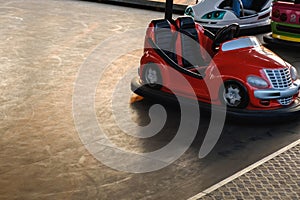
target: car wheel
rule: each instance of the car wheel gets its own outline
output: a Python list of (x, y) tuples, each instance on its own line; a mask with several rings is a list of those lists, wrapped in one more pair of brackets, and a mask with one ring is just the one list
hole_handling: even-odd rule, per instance
[(149, 64), (146, 64), (143, 70), (142, 79), (145, 84), (150, 87), (154, 89), (161, 89), (162, 85), (162, 77), (159, 69), (156, 64), (152, 63), (147, 63)]
[(221, 99), (223, 102), (227, 107), (236, 108), (244, 108), (248, 105), (249, 101), (249, 99), (247, 91), (245, 87), (241, 84), (237, 82), (233, 81), (229, 81), (224, 83), (224, 87), (222, 90), (221, 95)]

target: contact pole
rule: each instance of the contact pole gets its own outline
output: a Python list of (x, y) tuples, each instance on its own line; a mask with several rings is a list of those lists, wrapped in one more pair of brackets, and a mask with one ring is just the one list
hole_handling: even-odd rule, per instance
[(166, 0), (165, 13), (165, 19), (166, 19), (170, 21), (172, 20), (173, 6), (173, 0)]

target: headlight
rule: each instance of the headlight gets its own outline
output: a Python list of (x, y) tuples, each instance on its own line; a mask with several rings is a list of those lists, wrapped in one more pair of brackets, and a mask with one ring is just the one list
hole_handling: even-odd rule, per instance
[(208, 13), (203, 16), (202, 15), (202, 19), (208, 19), (219, 20), (223, 19), (224, 15), (225, 15), (226, 11), (214, 11), (209, 13)]
[(290, 71), (292, 80), (294, 80), (295, 81), (298, 77), (297, 69), (295, 67), (291, 66)]
[(280, 11), (277, 9), (272, 12), (272, 16), (275, 18), (279, 18), (280, 16)]
[(194, 13), (192, 8), (191, 7), (187, 7), (185, 10), (185, 15), (186, 15), (194, 17)]
[(264, 88), (268, 87), (268, 83), (263, 79), (259, 77), (255, 76), (250, 76), (247, 78), (247, 82), (252, 86), (258, 88)]
[(279, 18), (280, 18), (281, 21), (285, 22), (287, 19), (287, 14), (283, 13), (282, 13)]

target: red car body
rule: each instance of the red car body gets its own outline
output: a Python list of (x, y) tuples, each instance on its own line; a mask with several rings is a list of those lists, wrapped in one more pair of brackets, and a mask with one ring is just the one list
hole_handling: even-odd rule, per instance
[[(299, 93), (300, 82), (297, 78), (296, 69), (282, 59), (274, 53), (262, 46), (255, 37), (245, 37), (235, 38), (237, 29), (237, 25), (224, 28), (214, 35), (208, 32), (200, 25), (194, 22), (192, 18), (186, 17), (181, 17), (174, 21), (170, 22), (166, 20), (153, 20), (149, 26), (145, 37), (144, 52), (140, 62), (139, 74), (141, 85), (147, 85), (152, 89), (170, 93), (174, 91), (184, 97), (191, 98), (195, 98), (201, 102), (218, 105), (225, 104), (229, 107), (238, 108), (249, 110), (272, 110), (293, 105), (293, 104)], [(188, 86), (180, 81), (178, 76), (183, 76), (194, 90), (195, 95), (190, 92), (187, 88)], [(195, 60), (196, 64), (185, 64), (188, 60), (192, 60), (201, 56), (200, 61)], [(172, 48), (164, 49), (160, 47), (159, 40), (162, 40), (162, 46), (167, 44)], [(166, 33), (165, 37), (156, 37), (161, 33)], [(193, 46), (192, 51), (184, 46)]]

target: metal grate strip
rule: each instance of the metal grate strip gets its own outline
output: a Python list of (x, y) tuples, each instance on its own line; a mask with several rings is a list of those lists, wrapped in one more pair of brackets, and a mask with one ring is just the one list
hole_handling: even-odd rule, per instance
[(284, 68), (282, 69), (266, 69), (264, 70), (268, 78), (271, 83), (272, 87), (276, 89), (284, 89), (289, 87), (292, 85), (292, 81), (289, 69), (288, 68)]

